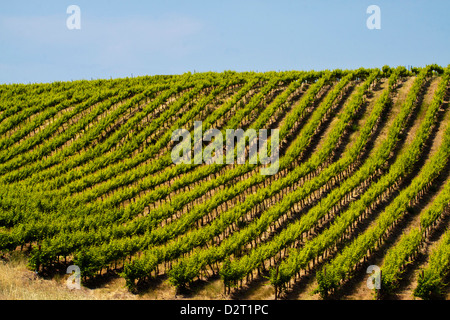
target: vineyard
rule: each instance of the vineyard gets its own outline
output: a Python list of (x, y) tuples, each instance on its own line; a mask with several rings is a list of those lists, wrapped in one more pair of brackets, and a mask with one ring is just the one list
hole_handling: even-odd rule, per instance
[[(82, 284), (89, 285), (108, 276), (123, 279), (127, 290), (133, 293), (149, 290), (149, 283), (162, 280), (181, 293), (189, 291), (200, 282), (220, 281), (225, 298), (251, 297), (249, 292), (270, 286), (273, 299), (290, 299), (306, 287), (323, 299), (341, 298), (364, 287), (374, 299), (398, 298), (410, 286), (411, 296), (424, 299), (448, 298), (450, 294), (450, 137), (450, 67), (431, 65), (421, 68), (394, 68), (320, 71), (191, 73), (178, 75), (20, 85), (0, 85), (0, 259), (6, 260), (15, 251), (27, 256), (28, 268), (42, 276), (65, 271), (71, 264), (80, 267)], [(279, 129), (279, 153), (278, 172), (265, 176), (259, 172), (266, 164), (246, 162), (242, 164), (173, 163), (171, 155), (176, 143), (171, 136), (176, 129), (187, 129), (194, 138), (194, 122), (202, 121), (202, 130), (218, 129), (224, 137), (228, 129)], [(379, 287), (367, 289), (368, 266), (378, 266)], [(206, 153), (211, 148), (204, 140), (200, 150)]]

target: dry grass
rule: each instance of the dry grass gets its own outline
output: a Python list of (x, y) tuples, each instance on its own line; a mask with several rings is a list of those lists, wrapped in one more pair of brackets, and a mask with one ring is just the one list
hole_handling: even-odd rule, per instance
[(36, 276), (34, 272), (28, 270), (26, 266), (27, 260), (25, 256), (18, 252), (14, 252), (6, 258), (9, 261), (0, 260), (0, 300), (96, 300), (119, 299), (134, 299), (133, 295), (127, 292), (125, 288), (120, 288), (111, 283), (103, 288), (93, 290), (82, 287), (78, 290), (75, 289), (71, 290), (67, 287), (66, 283), (68, 275), (61, 276), (56, 274), (52, 280), (47, 280)]
[(220, 300), (227, 299), (223, 294), (223, 287), (222, 282), (218, 279), (207, 282), (203, 281), (194, 286), (190, 292), (186, 294), (176, 294), (175, 288), (168, 283), (167, 279), (159, 280), (151, 284), (149, 288), (137, 295), (130, 293), (125, 286), (125, 280), (117, 276), (112, 276), (104, 283), (91, 289), (82, 286), (80, 290), (75, 289), (71, 290), (65, 285), (69, 275), (64, 275), (56, 274), (50, 279), (44, 279), (36, 275), (34, 272), (27, 269), (27, 258), (22, 252), (13, 252), (7, 255), (5, 259), (0, 259), (0, 300), (162, 300), (185, 299), (209, 299)]

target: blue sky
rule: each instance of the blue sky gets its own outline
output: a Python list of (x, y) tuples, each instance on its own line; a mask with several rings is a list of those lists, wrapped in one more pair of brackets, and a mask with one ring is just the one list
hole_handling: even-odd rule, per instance
[[(119, 1), (115, 0), (45, 0), (39, 1), (18, 0), (0, 2), (0, 83), (26, 83), (126, 77), (133, 75), (180, 74), (189, 71), (194, 72), (234, 70), (239, 71), (296, 70), (372, 67), (407, 65), (420, 66), (435, 63), (445, 66), (450, 63), (450, 1), (444, 0), (340, 0), (280, 0), (276, 1), (254, 0), (184, 0)], [(374, 4), (381, 8), (381, 30), (370, 30), (366, 27), (367, 7)], [(81, 10), (81, 30), (69, 30), (66, 26), (68, 5), (78, 5)]]

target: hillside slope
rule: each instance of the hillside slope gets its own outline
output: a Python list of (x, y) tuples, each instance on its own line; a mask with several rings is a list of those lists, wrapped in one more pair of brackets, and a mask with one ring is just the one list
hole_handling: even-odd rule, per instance
[[(120, 79), (0, 86), (0, 251), (2, 275), (0, 286), (0, 298), (5, 299), (140, 299), (208, 298), (215, 299), (379, 299), (449, 298), (449, 286), (433, 287), (419, 279), (433, 252), (437, 251), (445, 266), (426, 270), (447, 284), (450, 270), (446, 250), (432, 250), (445, 245), (444, 234), (449, 228), (450, 114), (448, 110), (450, 69), (432, 65), (424, 68), (396, 68), (319, 71), (202, 73)], [(242, 129), (245, 133), (256, 132), (258, 153), (263, 149), (262, 129), (267, 131), (272, 158), (270, 163), (252, 162), (249, 147), (245, 149), (245, 163), (228, 163), (231, 149), (226, 147), (228, 129)], [(186, 129), (191, 162), (175, 164), (173, 158), (180, 143), (172, 135), (179, 129)], [(71, 264), (79, 267), (83, 289), (71, 291), (65, 287), (66, 271)], [(379, 266), (381, 290), (367, 288), (367, 268), (372, 265)], [(204, 155), (213, 154), (224, 161), (211, 164), (197, 158), (199, 149)], [(205, 138), (208, 129), (216, 129), (214, 143)], [(204, 139), (195, 143), (200, 130)], [(414, 291), (418, 285), (428, 289)]]

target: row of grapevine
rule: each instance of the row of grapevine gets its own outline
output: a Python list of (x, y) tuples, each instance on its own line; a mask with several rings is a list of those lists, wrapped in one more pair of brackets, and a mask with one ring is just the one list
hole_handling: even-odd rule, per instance
[[(101, 206), (95, 204), (92, 206), (85, 207), (81, 207), (77, 210), (81, 212), (80, 213), (88, 211), (91, 219), (99, 221), (99, 220), (95, 218), (95, 213), (102, 215), (104, 211), (107, 207), (102, 204)], [(52, 235), (48, 233), (48, 222), (56, 218), (52, 215), (53, 216), (45, 216), (46, 220), (42, 221), (40, 224), (42, 228), (46, 228), (43, 230), (47, 230), (45, 233), (41, 232), (39, 233), (42, 237)], [(73, 220), (73, 216), (69, 215), (65, 211), (63, 219), (60, 219), (59, 226), (63, 226), (66, 229), (70, 227), (70, 220)], [(36, 226), (36, 220), (38, 219), (33, 219), (30, 225), (31, 228), (28, 233), (36, 234), (37, 231)], [(67, 207), (71, 208), (76, 208), (70, 200), (68, 201), (64, 201), (62, 206), (63, 210), (67, 211)], [(134, 178), (136, 174), (135, 171), (130, 172), (130, 176)], [(20, 231), (20, 234), (23, 235), (25, 230), (24, 230), (23, 225)], [(74, 210), (75, 216), (80, 215)], [(125, 184), (126, 180), (118, 180), (124, 182)], [(273, 87), (273, 84), (269, 85)], [(150, 179), (153, 176), (149, 176)], [(78, 228), (79, 226), (78, 222), (77, 224)], [(31, 240), (30, 238), (26, 240)]]
[[(276, 299), (305, 273), (314, 271), (318, 285), (315, 292), (324, 297), (336, 292), (348, 279), (353, 278), (367, 260), (382, 256), (381, 289), (376, 291), (377, 297), (388, 298), (397, 291), (408, 265), (417, 259), (445, 221), (449, 203), (450, 182), (445, 177), (450, 149), (450, 126), (446, 125), (450, 68), (431, 65), (409, 71), (403, 67), (376, 69), (271, 72), (259, 73), (215, 72), (125, 79), (0, 86), (0, 257), (8, 256), (11, 251), (20, 250), (28, 257), (28, 267), (40, 273), (47, 273), (69, 264), (78, 265), (85, 282), (107, 272), (123, 277), (128, 288), (137, 289), (135, 284), (162, 277), (177, 288), (188, 288), (197, 279), (204, 278), (223, 282), (226, 293), (239, 286), (233, 294), (252, 294), (244, 284), (271, 285)], [(215, 127), (227, 141), (228, 129), (278, 129), (276, 142), (272, 130), (268, 130), (267, 145), (259, 145), (258, 161), (267, 153), (278, 152), (274, 174), (265, 175), (261, 172), (269, 167), (260, 161), (256, 165), (247, 158), (244, 164), (236, 164), (239, 142), (232, 151), (235, 164), (197, 163), (174, 164), (172, 133), (178, 129), (186, 129), (204, 156), (213, 150), (206, 140), (197, 145), (198, 121), (202, 122), (202, 133)], [(426, 299), (443, 295), (449, 271), (449, 237), (447, 231), (429, 257), (426, 267), (418, 271), (414, 295)], [(412, 207), (421, 208), (435, 189), (437, 194), (417, 217), (411, 217)], [(389, 241), (404, 227), (407, 222), (409, 230), (393, 244)], [(222, 163), (228, 163), (230, 151), (224, 146)], [(244, 143), (245, 157), (250, 156), (249, 136)], [(387, 252), (379, 252), (388, 239)]]
[[(155, 213), (149, 213), (145, 218), (147, 222), (153, 223), (154, 219), (156, 218)], [(76, 243), (73, 241), (67, 241), (67, 238), (63, 243), (70, 247), (71, 244)], [(135, 213), (132, 214), (134, 215), (138, 213), (142, 211), (138, 210), (136, 210), (140, 207), (138, 206), (134, 206)], [(200, 191), (202, 191), (201, 188), (197, 188), (192, 192), (194, 195)], [(132, 233), (136, 233), (137, 232), (135, 228), (128, 228)], [(112, 232), (108, 232), (108, 234), (112, 235), (117, 232), (114, 231), (116, 230), (112, 230)], [(137, 223), (133, 225), (135, 226), (139, 226), (141, 224)], [(127, 216), (130, 215), (130, 211), (126, 212)], [(79, 239), (77, 238), (76, 237), (77, 243), (79, 243)], [(162, 212), (162, 208), (157, 211)], [(108, 245), (112, 247), (115, 246), (113, 245), (115, 244)], [(221, 180), (220, 180), (215, 181), (220, 183)], [(43, 247), (42, 250), (40, 254), (44, 251)], [(58, 241), (59, 244), (62, 241)], [(52, 253), (55, 250), (51, 250)], [(148, 196), (146, 200), (148, 201)], [(120, 228), (120, 227), (121, 226), (117, 227)], [(88, 239), (90, 238), (85, 238)]]
[[(278, 289), (284, 287), (291, 279), (299, 274), (300, 270), (309, 268), (309, 262), (315, 258), (326, 253), (331, 253), (336, 247), (336, 243), (343, 238), (347, 229), (355, 223), (356, 219), (361, 219), (363, 214), (366, 215), (371, 204), (385, 189), (397, 181), (393, 179), (382, 178), (377, 182), (371, 185), (367, 188), (371, 180), (370, 176), (378, 173), (385, 163), (397, 143), (399, 135), (402, 130), (418, 96), (420, 88), (423, 84), (427, 70), (424, 70), (416, 80), (400, 112), (394, 120), (388, 132), (387, 136), (373, 152), (358, 171), (343, 184), (339, 188), (335, 189), (317, 206), (297, 224), (301, 226), (303, 222), (307, 226), (313, 226), (302, 221), (308, 222), (310, 213), (312, 218), (323, 216), (331, 211), (336, 212), (335, 206), (341, 199), (345, 195), (351, 199), (353, 196), (347, 193), (360, 184), (363, 183), (363, 187), (367, 189), (363, 195), (356, 202), (352, 202), (347, 210), (339, 215), (330, 227), (321, 234), (303, 244), (301, 248), (289, 252), (288, 258), (280, 263), (278, 268), (271, 271), (271, 283)], [(397, 163), (403, 162), (397, 159)], [(368, 182), (363, 182), (366, 178)]]
[[(295, 180), (295, 174), (299, 175), (299, 170), (277, 181), (247, 197), (245, 202), (234, 207), (223, 213), (209, 225), (193, 233), (185, 240), (174, 241), (164, 250), (168, 252), (162, 255), (167, 256), (166, 260), (171, 260), (182, 252), (189, 251), (193, 243), (199, 243), (194, 239), (202, 239), (201, 242), (208, 241), (212, 237), (216, 237), (231, 223), (235, 223), (241, 217), (262, 202), (276, 194)], [(302, 149), (306, 148), (307, 141), (311, 139), (311, 135), (316, 129), (327, 110), (330, 108), (338, 94), (353, 76), (353, 73), (341, 79), (341, 81), (327, 97), (320, 107), (315, 111), (307, 125), (300, 133), (287, 152), (285, 156), (280, 161), (280, 170), (284, 170), (284, 166), (293, 161), (282, 161), (291, 156), (293, 160), (292, 153), (300, 154)], [(261, 175), (255, 175), (243, 182), (254, 179), (264, 179)], [(244, 186), (241, 190), (249, 187), (243, 183), (235, 186)], [(155, 266), (149, 265), (145, 268), (151, 271)], [(149, 254), (153, 256), (155, 250), (151, 249)], [(178, 254), (170, 254), (171, 250), (179, 252)], [(305, 167), (302, 167), (303, 171), (305, 171)], [(184, 243), (183, 247), (180, 242)]]
[(420, 227), (414, 228), (407, 233), (403, 234), (399, 241), (394, 247), (387, 251), (381, 270), (381, 292), (378, 293), (381, 296), (392, 293), (396, 290), (408, 264), (413, 262), (417, 257), (420, 251), (422, 245), (427, 238), (427, 236), (433, 228), (443, 216), (446, 211), (450, 202), (450, 182), (447, 182), (436, 198), (429, 207), (420, 213)]
[[(450, 151), (450, 127), (445, 133), (445, 138), (438, 151), (422, 169), (419, 175), (415, 177), (409, 186), (401, 192), (376, 220), (376, 224), (363, 233), (341, 252), (317, 274), (317, 278), (319, 285), (319, 290), (322, 295), (327, 295), (331, 291), (339, 287), (341, 281), (350, 277), (354, 266), (371, 251), (375, 250), (385, 236), (388, 229), (393, 226), (415, 199), (418, 193), (430, 185), (431, 181), (438, 175), (447, 162)], [(373, 185), (374, 190), (373, 194), (380, 194), (381, 188), (384, 189), (388, 182), (392, 183), (398, 180), (408, 172), (414, 163), (418, 161), (422, 147), (430, 133), (430, 130), (434, 123), (437, 111), (442, 103), (444, 95), (444, 90), (438, 90), (432, 103), (429, 107), (427, 111), (426, 117), (423, 121), (413, 141), (406, 151), (397, 160), (390, 168), (389, 173), (380, 179), (378, 183)], [(446, 88), (448, 84), (450, 73), (449, 67), (444, 74), (440, 84), (440, 88)], [(346, 216), (342, 214), (340, 218)]]
[[(319, 219), (323, 218), (340, 198), (334, 195), (340, 193), (334, 189), (326, 199), (322, 201), (307, 214), (288, 226), (271, 240), (255, 249), (251, 250), (249, 254), (233, 261), (226, 268), (224, 267), (221, 273), (226, 285), (229, 286), (242, 279), (252, 271), (263, 266), (264, 261), (274, 256), (283, 248), (301, 238), (303, 233), (311, 228)], [(391, 88), (387, 88), (376, 102), (369, 117), (362, 128), (360, 128), (358, 138), (350, 149), (347, 149), (338, 162), (333, 164), (328, 168), (324, 170), (321, 174), (326, 180), (335, 175), (351, 165), (361, 154), (363, 149), (375, 127), (381, 113), (389, 104), (389, 95)], [(374, 78), (369, 78), (365, 84), (350, 102), (347, 107), (349, 112), (343, 115), (340, 120), (335, 129), (325, 141), (323, 148), (325, 150), (330, 149), (336, 142), (342, 134), (351, 117), (361, 107), (363, 96)], [(319, 153), (315, 158), (314, 154), (308, 162), (315, 163), (321, 163), (327, 158)], [(347, 190), (352, 188), (345, 182), (340, 187), (344, 195)], [(285, 206), (283, 212), (287, 213), (292, 207)], [(301, 187), (308, 189), (308, 182)], [(274, 211), (279, 211), (282, 207), (278, 208), (273, 208)], [(399, 74), (395, 74), (391, 77), (397, 77)]]
[(423, 271), (419, 273), (418, 282), (417, 286), (414, 291), (415, 296), (425, 299), (429, 299), (437, 296), (439, 297), (443, 295), (446, 284), (446, 280), (450, 272), (450, 231), (447, 231), (438, 244), (437, 248), (432, 252), (429, 258), (429, 264)]

